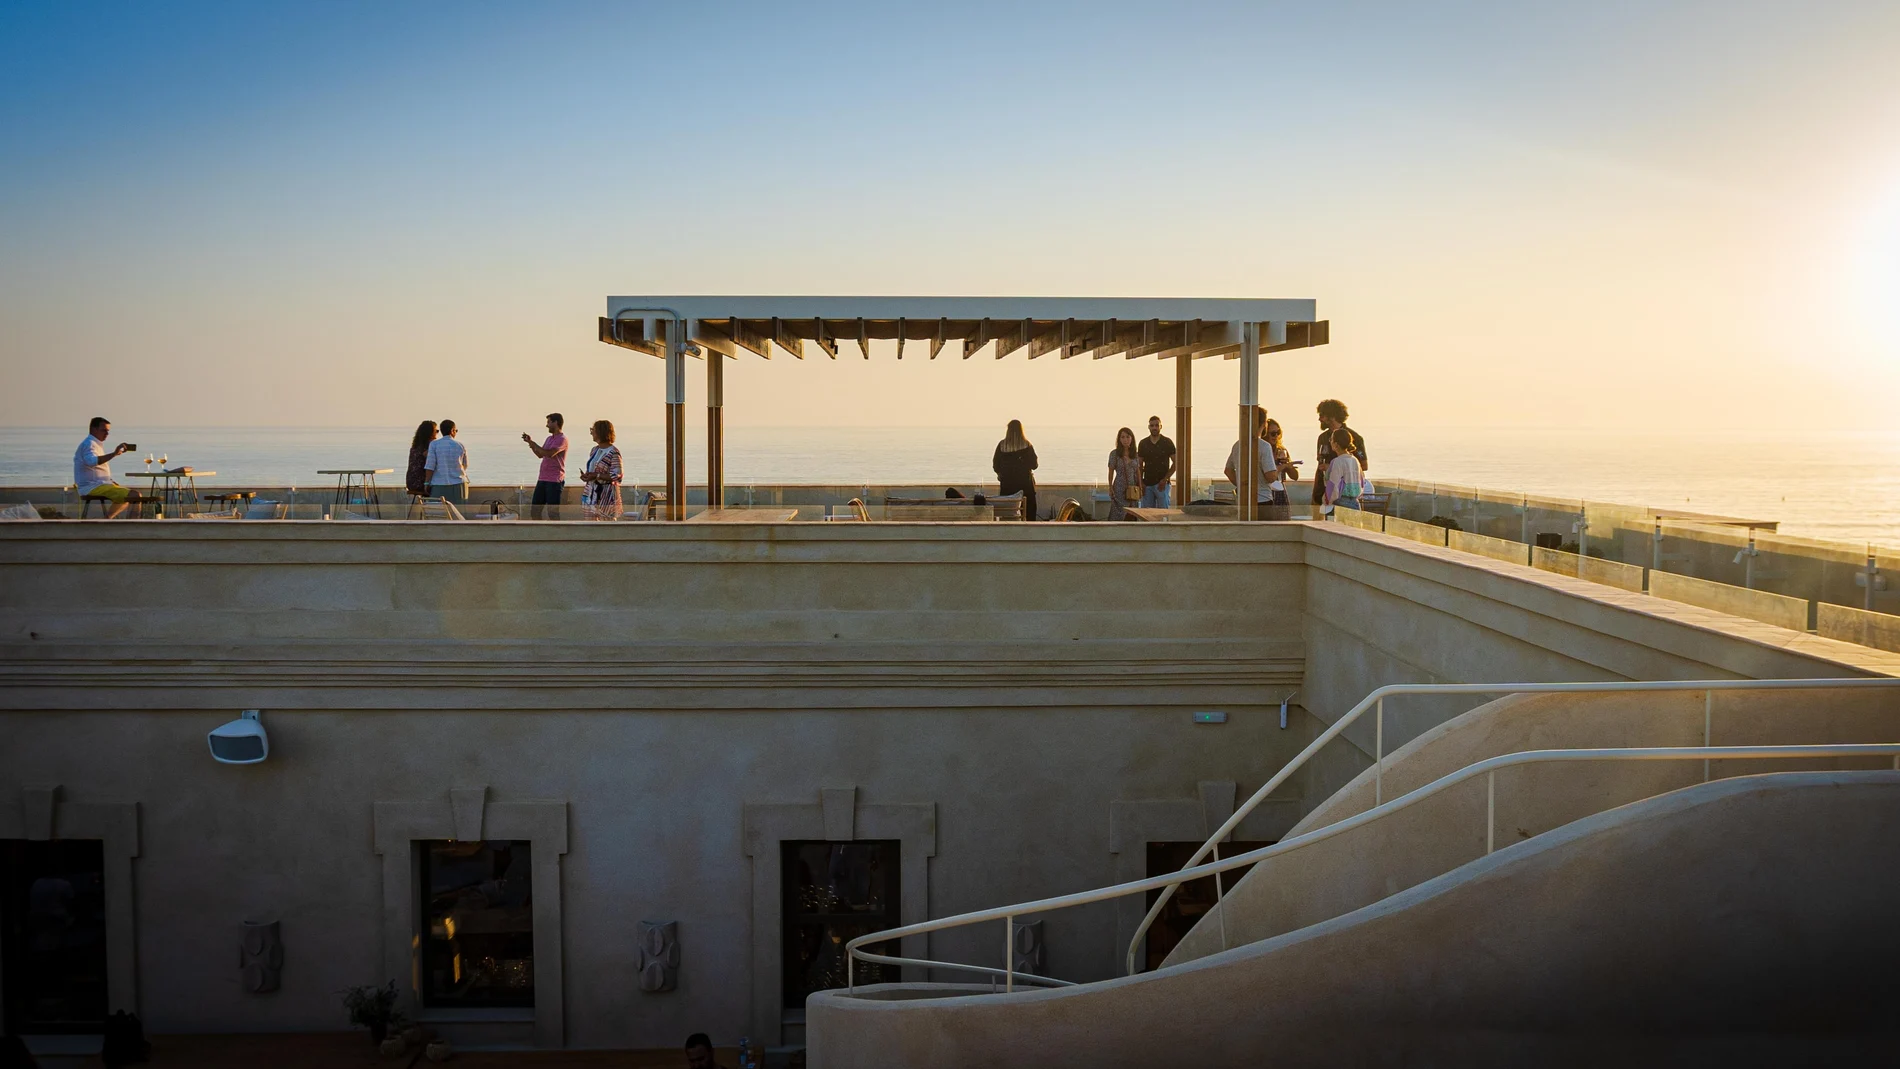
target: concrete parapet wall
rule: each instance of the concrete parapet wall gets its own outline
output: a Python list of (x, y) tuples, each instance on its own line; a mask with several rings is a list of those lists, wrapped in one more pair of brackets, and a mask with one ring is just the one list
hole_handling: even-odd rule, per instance
[(1649, 579), (1649, 593), (1658, 597), (1700, 606), (1728, 614), (1757, 620), (1799, 632), (1808, 630), (1809, 603), (1804, 600), (1661, 571), (1651, 571)]
[(1816, 607), (1817, 619), (1817, 633), (1824, 637), (1853, 643), (1891, 652), (1900, 652), (1900, 616), (1819, 602)]

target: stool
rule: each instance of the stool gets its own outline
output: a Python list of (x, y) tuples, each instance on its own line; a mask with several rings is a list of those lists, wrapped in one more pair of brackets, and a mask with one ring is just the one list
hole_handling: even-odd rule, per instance
[(256, 494), (255, 492), (233, 492), (221, 494), (205, 495), (203, 500), (218, 508), (235, 508), (241, 511), (248, 509)]
[(91, 507), (95, 504), (99, 505), (99, 518), (103, 519), (109, 516), (109, 508), (113, 503), (104, 497), (83, 496), (81, 500), (81, 519), (87, 518)]

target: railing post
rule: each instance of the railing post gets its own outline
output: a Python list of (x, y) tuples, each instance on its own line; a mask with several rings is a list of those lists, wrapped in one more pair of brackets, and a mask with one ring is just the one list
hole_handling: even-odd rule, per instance
[(854, 992), (854, 973), (855, 953), (848, 947), (846, 951), (847, 961), (847, 992), (850, 993)]
[(1383, 741), (1383, 696), (1375, 701), (1375, 805), (1382, 803)]
[[(1229, 949), (1224, 903), (1224, 889), (1223, 885), (1224, 873), (1215, 873), (1217, 896), (1217, 903), (1216, 907), (1220, 920), (1221, 945), (1223, 950)], [(1216, 843), (1213, 850), (1213, 860), (1217, 863), (1221, 860), (1219, 843)]]
[[(1714, 727), (1716, 720), (1716, 691), (1702, 691), (1702, 746), (1710, 746), (1710, 727)], [(1708, 758), (1702, 758), (1702, 782), (1708, 782)]]
[(1013, 963), (1014, 931), (1013, 916), (1006, 916), (1004, 920), (1005, 936), (1005, 992), (1013, 992)]
[(1487, 809), (1486, 854), (1488, 855), (1494, 851), (1495, 831), (1495, 769), (1487, 772)]

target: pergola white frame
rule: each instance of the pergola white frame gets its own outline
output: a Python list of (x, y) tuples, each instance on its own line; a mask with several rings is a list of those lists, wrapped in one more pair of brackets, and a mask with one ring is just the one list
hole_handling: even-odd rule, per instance
[[(966, 361), (988, 348), (998, 360), (1023, 351), (1028, 357), (1176, 359), (1177, 502), (1189, 499), (1192, 359), (1218, 356), (1241, 360), (1238, 424), (1240, 440), (1253, 437), (1252, 412), (1258, 404), (1260, 353), (1327, 344), (1330, 323), (1316, 318), (1316, 301), (1307, 299), (691, 296), (615, 296), (599, 322), (599, 340), (666, 360), (666, 518), (685, 518), (685, 359), (707, 358), (708, 452), (708, 503), (717, 507), (724, 497), (723, 360), (749, 354), (770, 360), (775, 350), (805, 360), (814, 349), (835, 361), (842, 346), (853, 346), (868, 361), (870, 340), (897, 340), (897, 359), (903, 359), (906, 342), (922, 343), (936, 360), (953, 340)], [(1261, 473), (1253, 450), (1239, 451), (1238, 517), (1253, 520)]]

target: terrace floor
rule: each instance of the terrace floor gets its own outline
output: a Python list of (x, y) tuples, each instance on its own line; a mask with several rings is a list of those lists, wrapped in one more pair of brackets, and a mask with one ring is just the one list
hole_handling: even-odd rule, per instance
[[(385, 1057), (370, 1044), (366, 1031), (304, 1034), (152, 1035), (150, 1066), (201, 1069), (335, 1069), (360, 1066), (384, 1069), (433, 1066), (417, 1048), (400, 1057)], [(501, 1051), (456, 1051), (447, 1064), (462, 1069), (679, 1069), (686, 1064), (683, 1050), (654, 1050)], [(95, 1055), (39, 1055), (42, 1069), (94, 1069), (104, 1063)], [(720, 1048), (715, 1053), (719, 1066), (737, 1066), (737, 1048)]]

